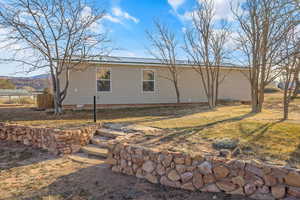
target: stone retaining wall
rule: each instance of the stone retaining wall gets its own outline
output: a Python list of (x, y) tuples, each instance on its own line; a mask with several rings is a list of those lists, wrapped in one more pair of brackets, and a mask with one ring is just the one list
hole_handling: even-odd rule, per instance
[(49, 151), (55, 154), (68, 154), (76, 152), (82, 147), (80, 146), (87, 145), (100, 125), (93, 124), (70, 129), (57, 129), (53, 128), (31, 127), (27, 126), (12, 124), (0, 123), (0, 140), (5, 140), (18, 142), (35, 147), (44, 149)]
[(300, 171), (295, 169), (269, 165), (255, 161), (251, 161), (233, 160), (221, 158), (196, 156), (192, 157), (186, 154), (170, 152), (160, 152), (135, 146), (115, 142), (109, 145), (109, 156), (107, 161), (111, 166), (112, 171), (119, 172), (145, 179), (153, 183), (159, 183), (167, 186), (194, 191), (211, 192), (224, 192), (231, 194), (244, 195), (254, 199), (267, 199), (265, 200), (280, 199), (289, 200), (300, 199)]

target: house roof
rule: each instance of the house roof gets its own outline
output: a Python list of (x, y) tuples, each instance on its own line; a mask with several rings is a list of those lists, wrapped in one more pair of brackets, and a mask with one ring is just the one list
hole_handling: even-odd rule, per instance
[[(86, 62), (90, 63), (109, 64), (114, 65), (112, 64), (125, 65), (144, 66), (162, 67), (166, 67), (168, 65), (164, 63), (161, 60), (153, 58), (147, 58), (127, 57), (123, 57), (109, 56), (105, 56), (98, 59), (94, 58), (95, 59), (87, 59)], [(183, 67), (192, 67), (196, 65), (191, 62), (187, 60), (176, 60), (176, 65)], [(239, 66), (234, 64), (228, 63), (224, 63), (220, 66), (226, 68), (246, 69), (248, 68), (241, 66)], [(72, 60), (76, 61), (76, 58)]]
[(31, 96), (32, 94), (26, 90), (22, 89), (0, 89), (0, 96)]

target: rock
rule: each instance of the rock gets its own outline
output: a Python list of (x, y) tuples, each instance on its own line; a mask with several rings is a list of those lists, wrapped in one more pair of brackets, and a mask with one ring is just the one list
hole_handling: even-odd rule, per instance
[(213, 192), (214, 193), (221, 192), (218, 187), (214, 184), (210, 184), (205, 186), (201, 189), (199, 189), (203, 192)]
[(238, 177), (233, 177), (231, 180), (233, 183), (242, 187), (245, 185), (245, 181), (243, 177), (241, 176), (236, 176)]
[(236, 185), (229, 181), (220, 181), (216, 183), (216, 184), (220, 190), (222, 190), (226, 192), (230, 192), (235, 190), (237, 188)]
[(155, 167), (155, 163), (151, 161), (147, 161), (143, 164), (142, 168), (143, 170), (149, 173), (152, 173), (154, 171)]
[(24, 138), (23, 143), (23, 144), (28, 146), (29, 145), (31, 144), (29, 140), (26, 138)]
[(158, 183), (158, 178), (154, 175), (149, 173), (148, 172), (145, 176), (146, 179), (150, 182), (155, 184)]
[(188, 165), (192, 165), (192, 158), (190, 156), (186, 156), (185, 159), (185, 165), (190, 166)]
[(202, 174), (195, 172), (193, 175), (193, 181), (192, 179), (193, 185), (196, 187), (194, 188), (201, 189), (199, 188), (203, 187), (204, 183), (203, 184), (203, 179)]
[(288, 187), (288, 189), (287, 193), (292, 196), (295, 197), (300, 198), (300, 188), (292, 187)]
[(195, 191), (196, 190), (194, 186), (191, 182), (189, 182), (184, 184), (180, 187), (183, 189), (190, 190), (191, 191)]
[(204, 162), (199, 165), (198, 166), (199, 171), (203, 174), (211, 174), (212, 172), (212, 166), (210, 162), (206, 161)]
[(291, 172), (293, 171), (289, 172), (287, 176), (284, 179), (286, 184), (291, 185), (289, 186), (300, 187), (300, 174), (296, 172)]
[(283, 199), (281, 200), (300, 200), (298, 198), (292, 197), (287, 197)]
[(105, 162), (110, 165), (116, 165), (117, 164), (117, 160), (111, 157), (108, 157)]
[(277, 199), (281, 199), (281, 198), (285, 197), (286, 191), (286, 190), (285, 186), (279, 185), (271, 187), (271, 192), (273, 196)]
[(181, 179), (183, 183), (185, 183), (192, 179), (193, 177), (193, 173), (189, 172), (184, 172), (186, 173), (181, 174)]
[(238, 141), (236, 140), (231, 139), (227, 138), (224, 139), (220, 140), (219, 140), (213, 143), (213, 147), (216, 149), (228, 149), (232, 150), (236, 148), (238, 144)]
[(227, 192), (228, 194), (237, 195), (244, 195), (244, 191), (242, 187), (239, 187), (239, 188), (233, 191), (229, 192)]
[(176, 165), (175, 169), (179, 172), (178, 173), (182, 174), (183, 173), (186, 171), (186, 166), (184, 165)]
[(166, 176), (162, 176), (164, 177), (161, 177), (160, 182), (162, 185), (165, 185), (170, 187), (179, 188), (181, 187), (181, 185), (179, 181), (170, 181)]
[(251, 198), (259, 200), (275, 200), (275, 198), (270, 194), (264, 194), (257, 192), (253, 194), (249, 197)]
[(213, 169), (213, 171), (217, 180), (220, 179), (225, 178), (230, 172), (228, 168), (222, 165), (220, 165), (216, 167)]
[(264, 178), (265, 184), (265, 185), (269, 186), (273, 186), (277, 184), (277, 180), (274, 176), (270, 175), (264, 175), (263, 180)]
[(247, 183), (253, 184), (257, 186), (261, 186), (265, 184), (264, 183), (263, 179), (253, 174), (248, 172), (248, 173), (245, 174), (244, 179), (245, 179)]
[(260, 176), (258, 177), (263, 177), (264, 174), (262, 169), (259, 168), (251, 164), (247, 164), (245, 170), (250, 172), (254, 174)]
[(163, 154), (163, 158), (162, 163), (164, 167), (169, 167), (173, 159), (173, 156), (169, 154), (165, 154), (164, 156)]
[(209, 175), (204, 175), (203, 178), (205, 184), (214, 183), (215, 181), (215, 179), (213, 175), (211, 174), (207, 174)]
[(180, 180), (181, 177), (180, 176), (176, 170), (172, 170), (168, 173), (167, 177), (172, 181), (176, 181)]
[(231, 155), (234, 157), (235, 157), (239, 156), (242, 152), (240, 148), (236, 148), (232, 151)]
[(138, 178), (144, 178), (144, 175), (142, 169), (138, 168), (140, 169), (137, 169), (136, 176)]
[(117, 166), (113, 166), (112, 169), (113, 172), (120, 172), (120, 168)]
[(219, 157), (223, 157), (226, 158), (230, 157), (231, 153), (229, 150), (225, 149), (221, 149), (219, 152)]
[(250, 195), (254, 193), (256, 190), (256, 186), (253, 184), (246, 184), (244, 187), (245, 193), (246, 195)]
[(156, 172), (161, 176), (165, 174), (166, 172), (166, 170), (163, 165), (159, 164), (158, 164), (156, 168)]
[(183, 157), (175, 157), (174, 159), (174, 163), (177, 164), (185, 164), (185, 158)]
[(257, 191), (259, 193), (266, 194), (270, 193), (270, 190), (268, 186), (264, 185), (264, 186), (259, 187)]

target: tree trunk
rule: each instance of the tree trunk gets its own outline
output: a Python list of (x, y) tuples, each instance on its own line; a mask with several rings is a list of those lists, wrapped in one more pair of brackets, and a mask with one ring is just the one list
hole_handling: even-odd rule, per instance
[(174, 81), (174, 85), (176, 93), (177, 103), (180, 103), (180, 91), (179, 90), (177, 81)]
[(51, 76), (54, 77), (54, 80), (51, 81), (55, 83), (53, 87), (54, 105), (54, 114), (58, 115), (62, 114), (63, 111), (61, 101), (60, 89), (60, 85), (59, 78), (56, 76)]
[(283, 111), (284, 111), (283, 115), (283, 119), (286, 120), (288, 119), (289, 109), (289, 101), (288, 96), (287, 94), (288, 90), (289, 89), (285, 88), (284, 93), (283, 104), (284, 106)]
[(292, 99), (294, 99), (298, 96), (300, 89), (300, 82), (299, 77), (300, 73), (298, 70), (297, 73), (295, 75), (295, 88), (293, 92)]

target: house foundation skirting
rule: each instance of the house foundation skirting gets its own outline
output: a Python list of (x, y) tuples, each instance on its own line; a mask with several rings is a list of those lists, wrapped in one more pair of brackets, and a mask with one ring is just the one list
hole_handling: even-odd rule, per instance
[[(175, 106), (173, 107), (180, 106), (178, 107), (182, 106), (201, 105), (209, 105), (205, 102), (196, 102), (192, 103), (165, 103), (147, 104), (97, 104), (96, 107), (100, 109), (113, 108), (117, 109), (118, 108), (135, 108), (152, 107)], [(78, 105), (73, 104), (69, 104), (67, 105), (63, 105), (64, 109), (93, 109), (93, 104), (86, 104), (78, 106)], [(247, 101), (238, 101), (239, 103), (244, 104), (249, 104), (249, 102)], [(222, 101), (219, 103), (223, 104), (227, 104), (228, 103), (224, 101)]]

